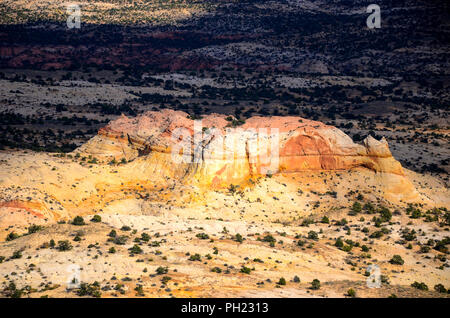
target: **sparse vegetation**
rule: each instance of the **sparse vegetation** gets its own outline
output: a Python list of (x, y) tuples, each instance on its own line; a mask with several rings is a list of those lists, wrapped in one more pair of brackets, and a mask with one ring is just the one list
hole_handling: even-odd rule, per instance
[(316, 290), (320, 289), (321, 285), (320, 281), (318, 279), (314, 279), (311, 283), (311, 288), (312, 290)]
[(394, 255), (389, 262), (392, 264), (397, 265), (403, 265), (404, 263), (404, 261), (400, 255)]
[(347, 292), (346, 296), (353, 298), (357, 297), (356, 296), (356, 293), (354, 289), (350, 288)]
[(209, 239), (209, 235), (205, 233), (200, 233), (195, 236), (200, 239), (205, 240)]
[(61, 240), (63, 241), (58, 241), (58, 245), (57, 249), (60, 251), (67, 251), (72, 249), (73, 248), (71, 244), (68, 240)]
[(94, 215), (92, 219), (91, 218), (91, 222), (95, 222), (97, 223), (102, 221), (102, 220), (100, 215)]
[(73, 225), (80, 226), (85, 225), (84, 219), (80, 216), (76, 216), (73, 220), (72, 223)]
[(156, 270), (156, 274), (159, 275), (167, 274), (168, 272), (168, 267), (159, 266)]
[(143, 251), (139, 245), (135, 244), (135, 245), (132, 246), (134, 247), (129, 248), (130, 254), (142, 254), (143, 252)]
[(242, 266), (240, 270), (240, 272), (246, 274), (250, 274), (252, 270), (252, 269), (245, 266)]
[(286, 281), (285, 278), (281, 277), (278, 282), (277, 284), (280, 285), (286, 285)]
[(76, 292), (78, 296), (89, 296), (97, 298), (100, 298), (101, 296), (100, 284), (97, 282), (95, 282), (91, 284), (86, 283), (82, 283), (81, 282), (80, 287)]
[[(306, 6), (274, 1), (89, 1), (83, 6), (82, 31), (63, 31), (68, 14), (53, 0), (43, 6), (35, 1), (6, 1), (0, 8), (2, 106), (0, 113), (1, 224), (0, 261), (1, 295), (7, 297), (65, 296), (104, 297), (146, 296), (150, 297), (211, 296), (210, 284), (225, 298), (242, 290), (272, 297), (307, 288), (312, 296), (383, 297), (445, 297), (449, 266), (450, 214), (447, 205), (449, 178), (449, 94), (446, 4), (418, 2), (411, 6), (392, 2), (393, 8), (383, 11), (383, 32), (367, 32), (358, 1), (331, 1), (325, 6)], [(266, 146), (246, 136), (232, 160), (215, 160), (226, 152), (215, 148), (213, 131), (231, 131), (241, 138), (248, 128), (279, 129), (279, 138), (268, 137)], [(201, 144), (182, 149), (183, 155), (193, 156), (194, 164), (174, 164), (169, 158), (178, 128), (189, 131), (189, 137), (200, 137)], [(97, 279), (79, 288), (53, 285), (71, 264), (79, 264), (82, 279)], [(379, 264), (383, 289), (364, 288), (365, 279), (374, 275), (367, 267)], [(274, 150), (278, 142), (279, 167), (265, 172), (264, 148)], [(192, 132), (192, 120), (203, 120), (204, 128)], [(412, 287), (402, 286), (422, 278), (435, 289), (416, 281)], [(306, 275), (302, 285), (297, 275)]]
[(424, 291), (428, 291), (428, 287), (425, 283), (421, 282), (420, 283), (416, 281), (412, 285), (411, 283), (411, 287), (413, 287), (420, 290)]

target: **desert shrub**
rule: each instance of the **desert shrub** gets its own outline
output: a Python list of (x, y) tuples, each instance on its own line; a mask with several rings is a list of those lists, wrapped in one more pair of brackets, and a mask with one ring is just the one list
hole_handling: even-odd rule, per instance
[(382, 223), (383, 223), (381, 219), (382, 218), (375, 217), (371, 220), (374, 222), (375, 227), (381, 227)]
[(200, 254), (196, 253), (197, 254), (194, 254), (189, 257), (189, 261), (201, 261), (201, 257)]
[(314, 231), (309, 231), (308, 234), (308, 239), (316, 240), (320, 239), (319, 238), (318, 234)]
[(346, 252), (350, 252), (353, 247), (352, 245), (345, 245), (341, 248), (342, 250), (342, 251)]
[(29, 226), (28, 230), (28, 234), (32, 234), (37, 232), (41, 230), (42, 230), (43, 227), (38, 225), (32, 224), (34, 225)]
[(128, 237), (126, 236), (118, 236), (113, 239), (113, 242), (118, 245), (125, 245), (127, 241)]
[(230, 184), (229, 188), (228, 189), (228, 190), (230, 194), (234, 194), (237, 190), (237, 187), (238, 189), (239, 185)]
[(321, 223), (325, 224), (329, 224), (330, 222), (328, 217), (327, 216), (323, 216), (321, 220)]
[(363, 206), (363, 210), (368, 214), (372, 214), (375, 213), (375, 208), (373, 204), (369, 202), (367, 203)]
[(96, 159), (95, 157), (87, 161), (89, 164), (97, 164), (98, 162), (97, 157)]
[(404, 261), (400, 255), (394, 255), (389, 262), (392, 264), (397, 265), (403, 265), (404, 263)]
[(73, 219), (72, 224), (75, 225), (80, 226), (85, 225), (84, 219), (80, 216), (77, 216)]
[(158, 275), (167, 274), (168, 272), (168, 267), (159, 266), (156, 270), (156, 274)]
[(115, 290), (122, 294), (125, 294), (124, 285), (119, 283), (114, 287), (114, 291)]
[(240, 270), (240, 272), (245, 274), (249, 274), (251, 273), (251, 269), (245, 266), (242, 266)]
[(13, 253), (11, 257), (11, 259), (20, 259), (22, 256), (22, 251), (19, 250), (14, 252)]
[(112, 247), (107, 251), (112, 254), (116, 253), (116, 249), (113, 247)]
[(6, 297), (13, 298), (20, 298), (23, 296), (24, 292), (24, 290), (22, 289), (18, 289), (15, 283), (14, 282), (10, 282), (8, 286), (4, 288), (3, 293)]
[(350, 297), (354, 298), (355, 296), (356, 298), (356, 293), (354, 289), (350, 288), (347, 292), (347, 296)]
[(131, 231), (131, 227), (129, 226), (124, 225), (124, 226), (121, 227), (121, 230), (124, 231)]
[(161, 244), (161, 242), (157, 241), (152, 241), (149, 245), (152, 247), (159, 247)]
[(450, 211), (445, 211), (445, 213), (443, 217), (442, 216), (442, 220), (441, 224), (444, 225), (450, 225)]
[(91, 296), (96, 298), (100, 298), (101, 297), (100, 284), (97, 282), (92, 283), (94, 284), (82, 283), (81, 283), (80, 287), (76, 292), (78, 296)]
[(441, 284), (438, 284), (434, 286), (434, 290), (440, 293), (447, 293), (447, 289)]
[(316, 290), (320, 289), (321, 284), (319, 280), (318, 279), (314, 279), (311, 283), (311, 289)]
[(60, 251), (67, 251), (72, 249), (72, 246), (68, 240), (64, 240), (62, 241), (58, 241), (58, 245), (57, 249)]
[(293, 279), (293, 282), (298, 283), (300, 283), (300, 279), (296, 274)]
[(115, 230), (111, 230), (109, 234), (107, 235), (110, 237), (115, 238), (117, 236), (117, 232)]
[(145, 242), (148, 242), (150, 239), (151, 238), (149, 234), (145, 233), (143, 233), (142, 232), (141, 237), (140, 239)]
[(222, 272), (222, 269), (218, 267), (215, 267), (211, 269), (211, 272), (220, 273)]
[(406, 210), (406, 214), (409, 215), (410, 218), (417, 219), (421, 217), (422, 215), (421, 211), (417, 208), (411, 205), (409, 205)]
[(142, 254), (143, 252), (143, 251), (140, 247), (139, 245), (135, 244), (133, 247), (129, 248), (130, 253), (133, 254)]
[(402, 230), (401, 236), (404, 240), (408, 241), (412, 241), (416, 239), (416, 231), (412, 229), (413, 230), (409, 230), (408, 228), (406, 228)]
[(380, 221), (383, 222), (389, 222), (392, 218), (392, 214), (389, 209), (385, 207), (381, 207), (379, 210), (380, 214)]
[(337, 198), (337, 192), (335, 191), (328, 191), (324, 194), (329, 195), (334, 198)]
[(385, 234), (381, 231), (376, 231), (372, 233), (369, 237), (370, 238), (380, 238)]
[(436, 242), (435, 246), (433, 248), (438, 251), (444, 253), (448, 254), (448, 247), (446, 245), (450, 244), (450, 237), (446, 237), (440, 241)]
[(163, 276), (161, 279), (162, 284), (165, 285), (169, 282), (172, 278), (168, 276)]
[(286, 285), (286, 281), (285, 278), (281, 277), (278, 282), (277, 284), (280, 285)]
[(19, 235), (14, 232), (11, 232), (7, 235), (6, 240), (7, 241), (11, 241), (16, 239), (20, 237)]
[(97, 222), (97, 223), (102, 221), (101, 216), (99, 215), (94, 215), (92, 219), (91, 218), (91, 222)]
[(199, 233), (195, 236), (200, 239), (205, 240), (209, 239), (209, 235), (205, 233)]
[(344, 242), (343, 242), (342, 238), (338, 237), (340, 238), (337, 238), (334, 245), (339, 248), (342, 248), (344, 246)]
[(276, 241), (276, 239), (271, 235), (269, 234), (265, 236), (262, 240), (264, 242), (275, 243)]
[(361, 212), (362, 208), (361, 204), (360, 203), (356, 201), (352, 206), (350, 211), (349, 214), (350, 215), (354, 216), (355, 215), (356, 215)]
[(390, 232), (390, 230), (388, 228), (384, 227), (382, 227), (381, 230), (382, 233), (385, 234), (389, 234)]
[(310, 224), (314, 224), (314, 220), (310, 218), (307, 218), (303, 220), (301, 224), (302, 227), (309, 227)]
[(241, 243), (243, 242), (243, 238), (241, 234), (237, 233), (234, 238), (235, 241)]
[(422, 282), (420, 283), (416, 281), (412, 284), (411, 283), (411, 287), (413, 287), (420, 290), (427, 291), (428, 291), (428, 286), (424, 283)]
[(410, 218), (417, 219), (421, 217), (422, 215), (421, 211), (418, 209), (416, 209), (412, 211), (410, 217)]
[(139, 284), (135, 287), (134, 291), (135, 289), (136, 293), (136, 296), (145, 296), (144, 289), (143, 291), (143, 286)]

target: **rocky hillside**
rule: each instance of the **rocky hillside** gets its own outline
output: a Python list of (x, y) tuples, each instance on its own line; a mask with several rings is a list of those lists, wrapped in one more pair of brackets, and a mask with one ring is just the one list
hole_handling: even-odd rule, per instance
[[(178, 179), (183, 182), (191, 183), (195, 180), (206, 186), (221, 187), (244, 183), (250, 179), (266, 174), (317, 171), (339, 171), (362, 167), (379, 174), (397, 175), (399, 179), (405, 176), (402, 167), (392, 156), (385, 138), (379, 141), (370, 136), (363, 141), (362, 145), (354, 143), (351, 138), (337, 128), (299, 117), (253, 117), (242, 123), (230, 116), (214, 114), (203, 117), (195, 122), (188, 114), (180, 111), (164, 110), (160, 112), (151, 111), (134, 118), (123, 116), (99, 130), (99, 134), (77, 150), (75, 153), (92, 156), (104, 160), (130, 161), (143, 156), (147, 162), (151, 162), (157, 167), (150, 170), (158, 172), (159, 179), (168, 176)], [(410, 194), (413, 188), (405, 181), (404, 192)]]
[[(154, 211), (155, 203), (161, 209), (183, 209), (189, 206), (208, 205), (212, 189), (221, 193), (248, 191), (258, 197), (256, 210), (265, 209), (268, 197), (279, 197), (281, 209), (292, 207), (302, 215), (323, 212), (349, 202), (348, 192), (361, 191), (374, 199), (401, 206), (407, 203), (419, 203), (428, 206), (448, 206), (448, 196), (437, 195), (441, 186), (437, 185), (424, 191), (425, 185), (415, 182), (410, 173), (404, 170), (391, 154), (386, 141), (368, 137), (360, 144), (354, 143), (345, 133), (334, 127), (298, 117), (253, 117), (244, 122), (222, 115), (205, 115), (201, 121), (194, 121), (185, 112), (165, 110), (158, 112), (149, 112), (137, 117), (121, 117), (99, 130), (99, 134), (68, 155), (56, 155), (14, 152), (4, 152), (1, 173), (1, 204), (4, 227), (14, 223), (24, 226), (33, 219), (46, 223), (109, 209), (113, 211), (125, 209), (131, 199), (141, 212)], [(283, 182), (290, 190), (274, 195), (270, 189), (264, 190), (272, 177)], [(324, 193), (334, 194), (321, 204), (317, 204)], [(307, 189), (312, 195), (302, 196), (298, 184)], [(16, 212), (23, 217), (12, 217)]]
[(449, 4), (445, 1), (413, 0), (380, 0), (381, 29), (366, 26), (368, 0), (80, 0), (81, 28), (67, 28), (66, 0), (0, 0), (0, 297), (450, 297), (450, 193), (449, 188), (450, 156), (450, 83)]

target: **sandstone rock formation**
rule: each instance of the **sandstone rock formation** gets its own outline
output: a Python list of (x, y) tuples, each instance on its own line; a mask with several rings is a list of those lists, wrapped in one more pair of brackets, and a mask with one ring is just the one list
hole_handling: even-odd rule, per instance
[(124, 158), (129, 161), (140, 157), (150, 165), (149, 178), (169, 177), (215, 187), (222, 187), (244, 182), (250, 178), (268, 173), (292, 173), (304, 171), (337, 171), (363, 167), (379, 174), (391, 174), (403, 177), (404, 173), (400, 163), (393, 158), (385, 139), (378, 141), (370, 136), (365, 139), (362, 144), (355, 144), (351, 138), (337, 128), (318, 122), (296, 117), (252, 117), (243, 124), (238, 126), (233, 118), (218, 114), (213, 114), (203, 117), (201, 122), (192, 120), (187, 113), (171, 110), (150, 111), (135, 118), (121, 117), (100, 130), (98, 135), (76, 150), (76, 152), (107, 160)]
[(385, 139), (378, 141), (369, 136), (362, 144), (357, 144), (337, 128), (298, 117), (253, 117), (243, 123), (225, 115), (213, 114), (204, 117), (201, 122), (192, 120), (185, 112), (166, 110), (159, 112), (148, 112), (135, 118), (121, 117), (100, 130), (98, 134), (70, 155), (9, 151), (0, 151), (0, 230), (14, 226), (24, 228), (30, 224), (43, 224), (70, 219), (77, 215), (108, 214), (159, 215), (163, 214), (187, 217), (199, 214), (237, 220), (245, 214), (247, 218), (279, 220), (286, 218), (288, 213), (296, 217), (328, 212), (353, 204), (355, 193), (362, 194), (367, 201), (403, 206), (409, 203), (420, 203), (430, 207), (448, 206), (447, 190), (436, 184), (434, 193), (429, 191), (430, 181), (403, 169), (391, 154)]

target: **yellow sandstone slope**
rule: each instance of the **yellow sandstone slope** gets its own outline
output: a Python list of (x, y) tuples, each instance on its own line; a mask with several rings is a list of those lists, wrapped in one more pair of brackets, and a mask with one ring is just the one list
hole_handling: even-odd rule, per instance
[[(1, 152), (0, 187), (0, 228), (12, 225), (25, 227), (31, 223), (46, 223), (81, 215), (105, 212), (131, 214), (147, 213), (156, 214), (164, 212), (185, 215), (192, 213), (217, 213), (221, 210), (232, 218), (239, 215), (227, 208), (226, 193), (244, 191), (252, 199), (242, 204), (238, 209), (251, 211), (252, 215), (269, 208), (276, 210), (273, 219), (279, 219), (284, 211), (291, 211), (290, 218), (316, 213), (321, 213), (349, 203), (346, 194), (350, 191), (358, 191), (367, 197), (403, 206), (409, 202), (418, 202), (430, 206), (448, 206), (447, 195), (427, 192), (416, 187), (406, 175), (404, 169), (391, 155), (386, 140), (378, 141), (369, 136), (362, 144), (356, 144), (345, 134), (337, 128), (298, 117), (253, 117), (240, 126), (232, 127), (235, 122), (223, 115), (209, 115), (202, 118), (200, 132), (185, 112), (165, 110), (160, 112), (148, 112), (135, 118), (121, 117), (100, 130), (99, 134), (68, 156), (60, 157), (44, 153)], [(185, 162), (176, 162), (172, 153), (173, 147), (179, 147), (181, 138), (174, 138), (174, 132), (180, 128), (193, 140), (198, 137), (200, 142), (176, 152), (184, 155)], [(271, 131), (277, 131), (278, 153), (272, 151)], [(235, 146), (231, 157), (227, 151), (230, 139)], [(324, 198), (321, 194), (335, 192), (335, 197)], [(263, 143), (254, 143), (255, 138), (262, 136)], [(272, 165), (276, 153), (278, 166)], [(265, 129), (269, 134), (261, 134)]]

